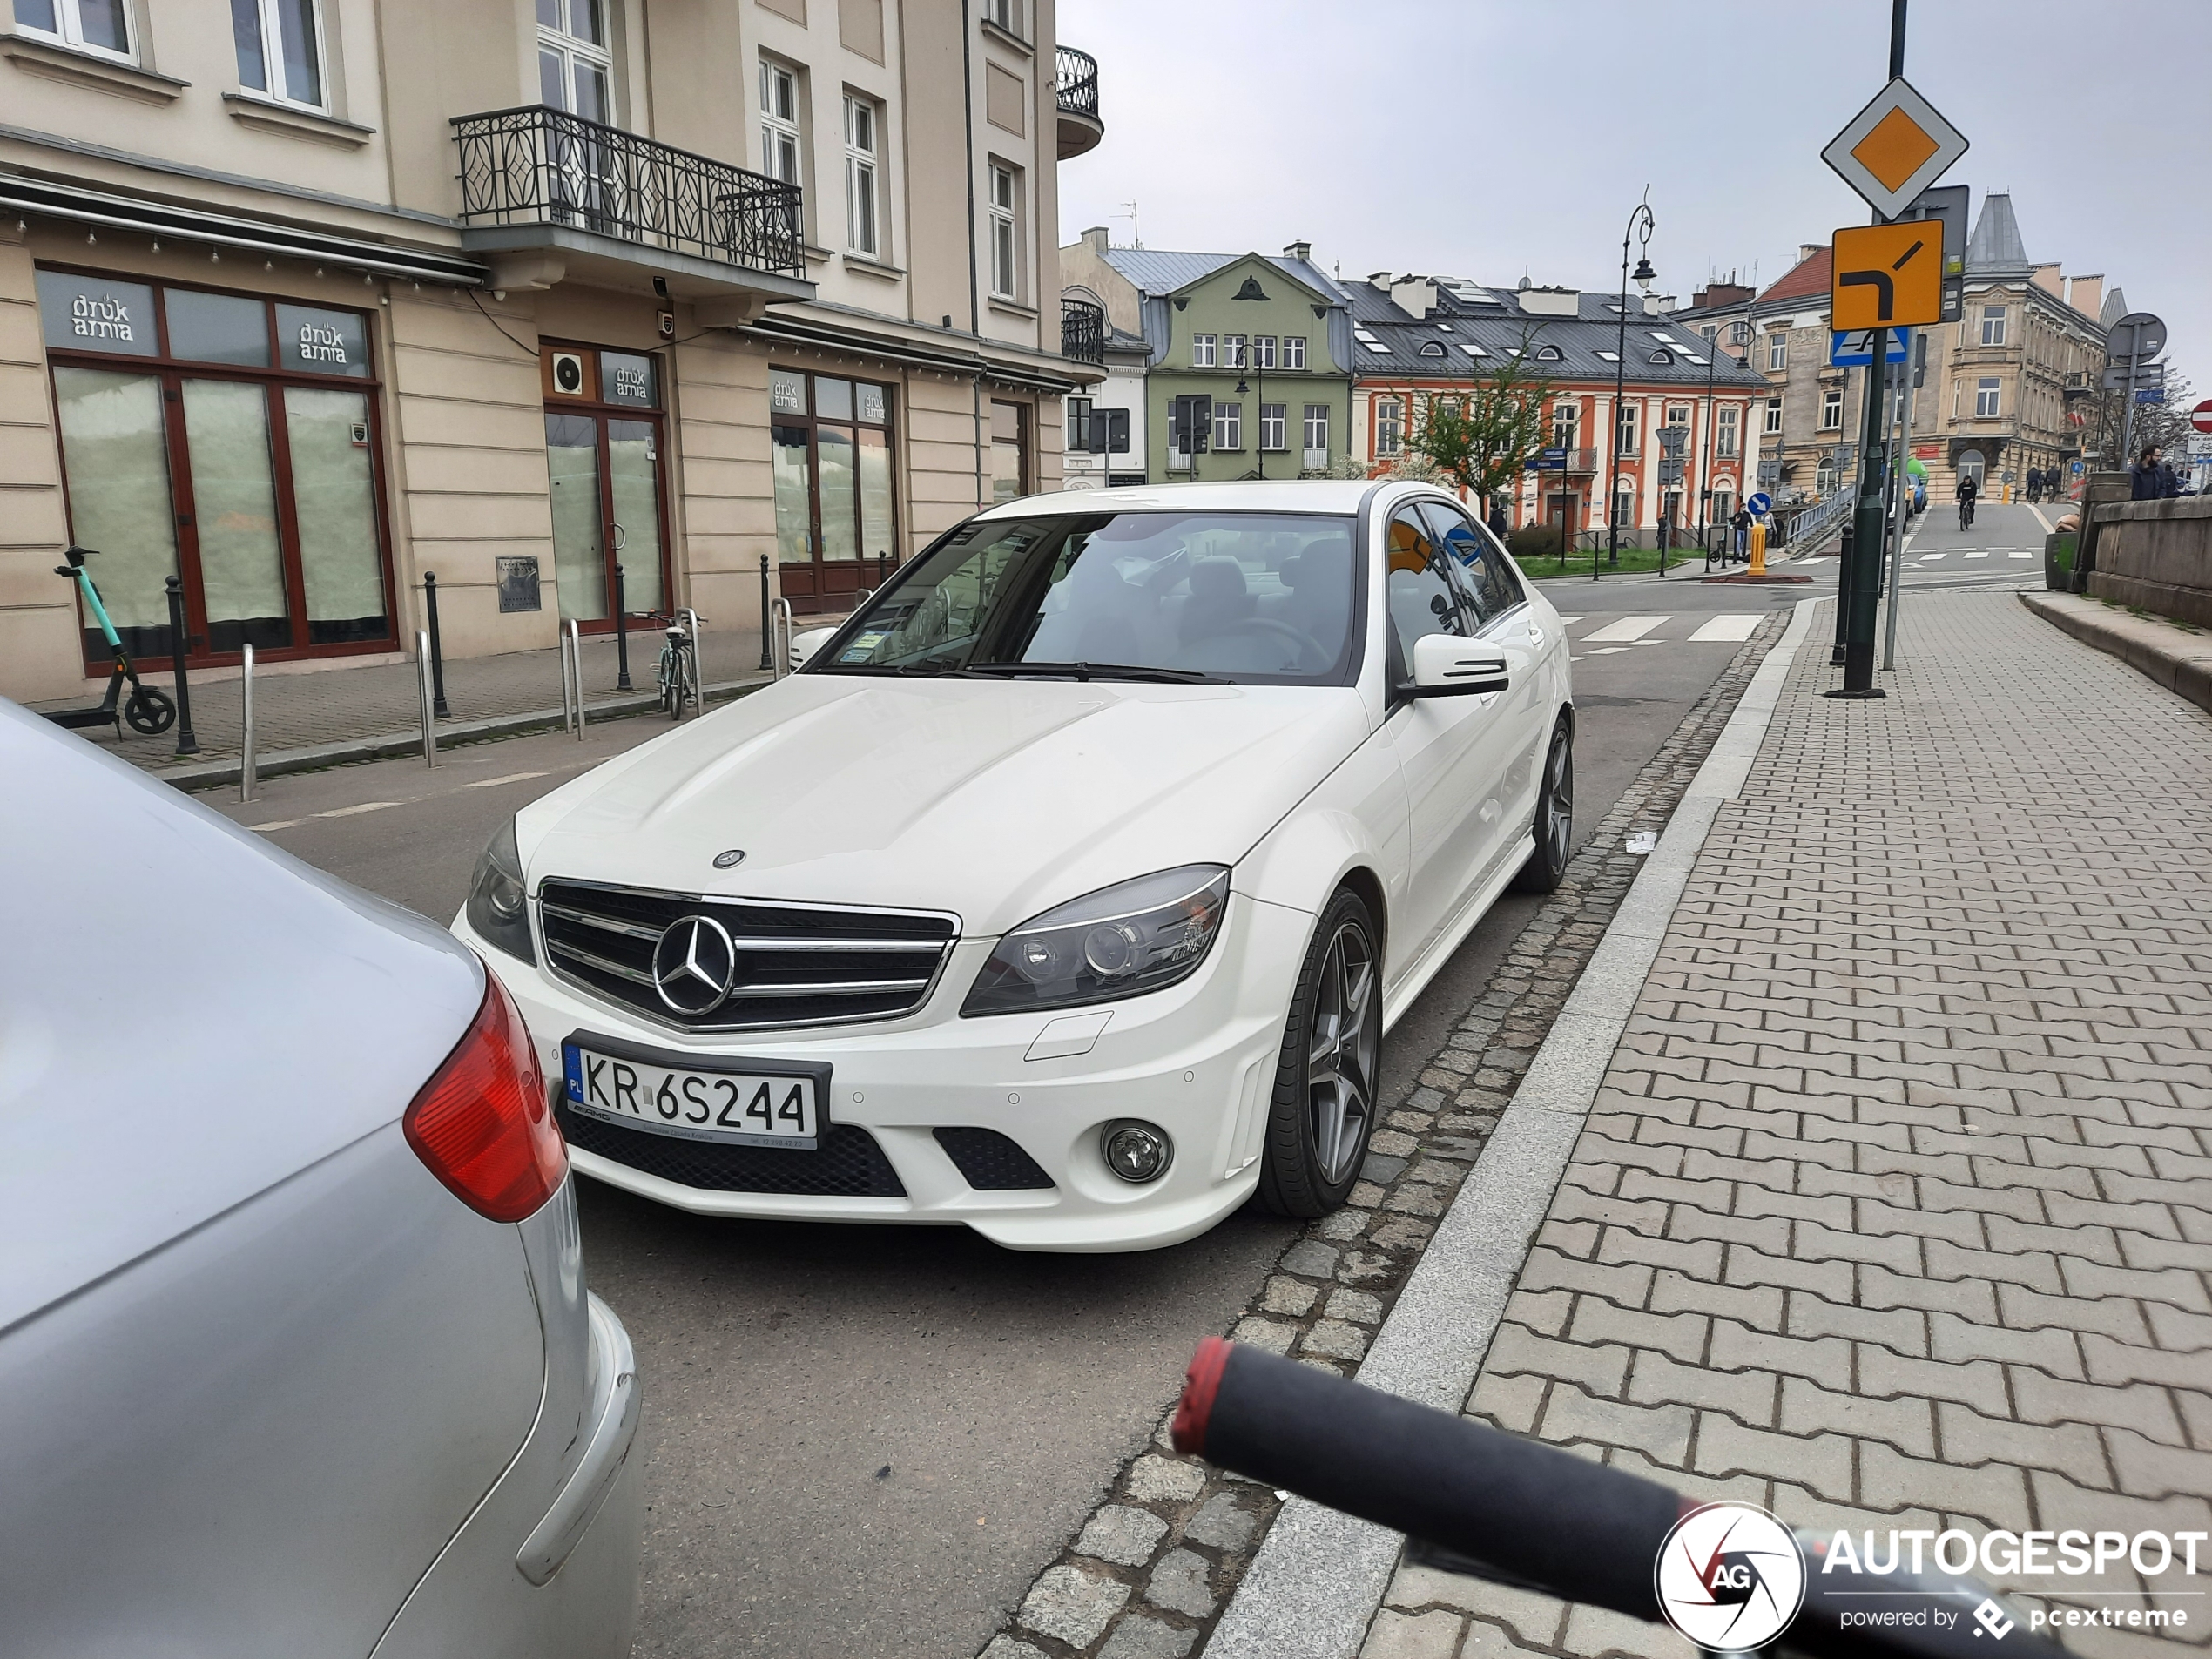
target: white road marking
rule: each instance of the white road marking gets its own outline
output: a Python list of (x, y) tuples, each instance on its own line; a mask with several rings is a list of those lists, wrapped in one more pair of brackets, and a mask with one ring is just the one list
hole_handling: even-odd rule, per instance
[(2015, 550), (2008, 552), (2007, 556), (2013, 559), (2031, 559), (2036, 556), (2032, 551)]
[(1942, 552), (1935, 552), (1919, 556), (1919, 562), (1937, 562), (1946, 558), (1948, 554)]
[(2040, 506), (2030, 503), (2029, 509), (2047, 534), (2055, 532), (2055, 527), (2052, 522), (2042, 511)]
[(1606, 625), (1584, 637), (1582, 643), (1622, 642), (1635, 641), (1670, 618), (1665, 615), (1626, 617)]
[(541, 778), (548, 774), (539, 771), (530, 771), (471, 782), (462, 786), (471, 789), (489, 787)]
[(1967, 551), (1963, 556), (1967, 559), (1979, 559), (1992, 556), (1988, 551)]
[(1586, 658), (1610, 654), (1620, 654), (1627, 650), (1627, 646), (1607, 646), (1573, 656), (1571, 660), (1582, 660)]
[(269, 833), (295, 826), (306, 819), (294, 819), (277, 820), (246, 826), (252, 831), (258, 833)]
[(1572, 616), (1561, 615), (1558, 619), (1562, 627), (1570, 625), (1582, 619), (1580, 616)]
[(1712, 642), (1739, 642), (1749, 639), (1762, 618), (1757, 615), (1723, 614), (1713, 617), (1689, 636), (1690, 643)]
[(393, 801), (372, 801), (311, 814), (317, 819), (338, 818), (354, 815), (395, 807), (405, 803)]

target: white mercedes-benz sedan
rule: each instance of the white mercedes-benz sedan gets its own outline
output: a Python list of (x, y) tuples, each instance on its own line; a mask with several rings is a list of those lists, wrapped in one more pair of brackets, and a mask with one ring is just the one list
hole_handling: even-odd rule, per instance
[(1281, 1214), (1317, 1216), (1347, 1198), (1372, 1129), (1382, 1035), (1507, 886), (1555, 887), (1571, 849), (1573, 704), (1561, 622), (1488, 532), (1447, 495), (1414, 483), (1314, 482), (1195, 485), (1030, 497), (981, 512), (939, 538), (810, 653), (804, 671), (613, 759), (529, 806), (487, 846), (456, 930), (494, 962), (540, 1042), (576, 1170), (698, 1214), (963, 1224), (1015, 1249), (1116, 1251), (1186, 1240), (1254, 1197)]

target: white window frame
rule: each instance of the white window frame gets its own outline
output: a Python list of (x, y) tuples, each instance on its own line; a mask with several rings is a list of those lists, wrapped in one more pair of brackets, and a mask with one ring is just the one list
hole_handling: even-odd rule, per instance
[[(241, 91), (249, 95), (265, 97), (288, 106), (324, 112), (331, 108), (328, 65), (325, 45), (322, 0), (309, 0), (307, 14), (319, 96), (311, 98), (295, 95), (287, 84), (277, 0), (251, 0), (260, 21), (263, 85), (255, 87), (245, 84), (241, 77)], [(563, 35), (563, 45), (589, 45)], [(541, 26), (542, 41), (547, 31)], [(73, 8), (78, 0), (68, 0)]]
[(1979, 344), (1984, 347), (2003, 347), (2006, 342), (2008, 307), (2002, 306), (1985, 306), (1981, 308)]
[(1765, 401), (1764, 432), (1769, 435), (1779, 435), (1783, 430), (1783, 398), (1770, 395)]
[(981, 13), (983, 19), (1018, 38), (1028, 38), (1022, 30), (1022, 0), (984, 0)]
[(847, 91), (844, 98), (847, 250), (870, 259), (883, 259), (883, 206), (881, 198), (881, 157), (882, 108), (875, 100)]
[(1687, 405), (1669, 405), (1666, 410), (1666, 426), (1688, 428), (1692, 423), (1690, 408)]
[(1196, 333), (1190, 336), (1190, 363), (1193, 368), (1211, 368), (1216, 366), (1217, 347), (1217, 336), (1211, 333)]
[(1570, 450), (1577, 447), (1580, 426), (1581, 408), (1579, 402), (1561, 401), (1554, 404), (1551, 419), (1552, 446)]
[(1303, 336), (1284, 336), (1282, 340), (1282, 368), (1287, 370), (1304, 370), (1305, 367), (1306, 338)]
[(1212, 448), (1217, 452), (1237, 452), (1242, 449), (1242, 404), (1235, 401), (1216, 401), (1213, 406)]
[(1251, 337), (1251, 352), (1255, 368), (1264, 371), (1274, 370), (1277, 367), (1278, 338), (1271, 334), (1257, 334)]
[(987, 167), (990, 293), (994, 298), (1019, 303), (1022, 280), (1019, 169), (1003, 162), (991, 161)]
[(1317, 452), (1325, 455), (1329, 448), (1329, 406), (1325, 404), (1306, 404), (1304, 410), (1303, 425), (1304, 449), (1309, 453)]
[(57, 27), (51, 31), (14, 19), (11, 7), (8, 20), (13, 30), (30, 37), (56, 41), (71, 49), (117, 63), (137, 64), (138, 44), (135, 8), (125, 3), (121, 9), (125, 37), (125, 49), (119, 51), (84, 38), (78, 0), (52, 0)]
[(1375, 422), (1375, 455), (1379, 457), (1394, 457), (1403, 452), (1404, 407), (1397, 398), (1378, 398), (1374, 403)]
[(1723, 406), (1716, 410), (1716, 421), (1715, 440), (1716, 458), (1736, 458), (1738, 454), (1740, 412), (1736, 406)]
[(1998, 377), (1978, 377), (1975, 419), (2000, 419), (2001, 380)]
[[(803, 138), (799, 119), (804, 100), (799, 70), (764, 55), (759, 63), (760, 115), (762, 145), (760, 171), (768, 178), (792, 185), (802, 185), (805, 165)], [(783, 108), (782, 91), (789, 91), (788, 114)]]
[(1840, 430), (1843, 425), (1844, 406), (1844, 393), (1840, 388), (1824, 388), (1819, 430)]
[(1769, 335), (1767, 368), (1769, 372), (1787, 370), (1787, 332), (1777, 331)]
[(617, 81), (612, 61), (613, 12), (615, 0), (600, 0), (600, 24), (608, 38), (604, 43), (595, 43), (569, 30), (568, 24), (574, 7), (586, 3), (586, 0), (555, 0), (563, 21), (558, 28), (540, 22), (536, 27), (536, 44), (540, 55), (552, 53), (561, 62), (563, 110), (581, 118), (590, 119), (577, 108), (576, 78), (580, 64), (597, 72), (604, 89), (604, 105), (599, 118), (606, 125), (617, 125)]
[(1264, 453), (1282, 453), (1286, 451), (1287, 405), (1280, 403), (1264, 403), (1259, 404), (1259, 448)]
[(1240, 334), (1226, 334), (1222, 336), (1222, 368), (1244, 370), (1249, 367), (1247, 335)]
[(1616, 453), (1625, 455), (1634, 455), (1641, 453), (1638, 445), (1641, 405), (1632, 402), (1623, 402), (1616, 411)]

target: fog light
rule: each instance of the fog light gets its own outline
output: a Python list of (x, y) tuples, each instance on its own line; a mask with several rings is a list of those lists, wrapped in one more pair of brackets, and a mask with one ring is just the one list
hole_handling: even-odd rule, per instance
[(1116, 1176), (1135, 1184), (1155, 1180), (1166, 1170), (1172, 1158), (1172, 1143), (1165, 1132), (1150, 1123), (1124, 1120), (1107, 1124), (1102, 1132), (1102, 1150), (1108, 1166)]

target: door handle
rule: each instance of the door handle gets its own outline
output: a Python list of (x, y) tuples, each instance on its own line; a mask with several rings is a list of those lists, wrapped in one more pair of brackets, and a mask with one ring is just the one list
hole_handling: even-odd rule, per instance
[(617, 553), (623, 550), (626, 548), (626, 533), (624, 526), (616, 521), (613, 525), (615, 539), (613, 547)]

